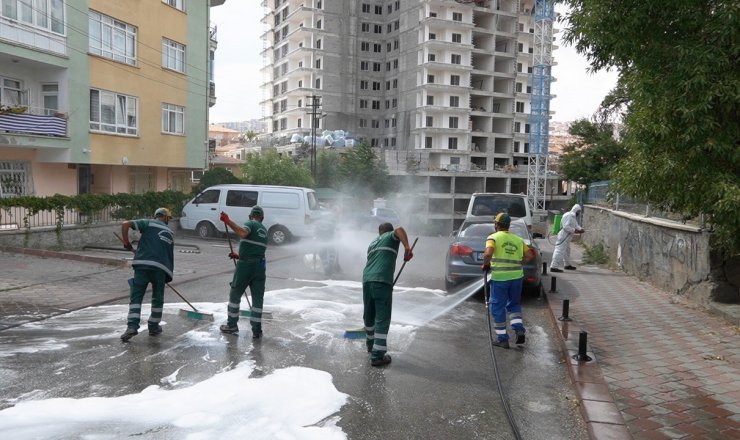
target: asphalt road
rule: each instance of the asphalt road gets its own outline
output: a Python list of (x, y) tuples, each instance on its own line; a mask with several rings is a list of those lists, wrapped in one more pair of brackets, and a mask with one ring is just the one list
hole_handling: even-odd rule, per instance
[[(360, 281), (366, 247), (373, 235), (358, 233), (341, 240), (340, 264), (344, 272), (326, 286), (324, 273), (314, 267), (311, 255), (319, 246), (308, 241), (269, 249), (266, 310), (272, 310), (274, 319), (264, 323), (265, 338), (253, 344), (246, 321), (239, 322), (243, 330), (238, 337), (220, 335), (216, 327), (224, 316), (230, 277), (226, 240), (201, 240), (190, 235), (177, 241), (197, 245), (201, 253), (188, 255), (190, 265), (180, 270), (198, 273), (177, 287), (195, 304), (216, 304), (214, 312), (223, 309), (214, 323), (193, 321), (166, 313), (165, 334), (153, 339), (144, 332), (125, 345), (117, 337), (124, 328), (125, 300), (0, 332), (0, 342), (13, 356), (0, 357), (0, 389), (4, 389), (0, 409), (27, 398), (118, 396), (139, 392), (179, 369), (180, 384), (197, 383), (238, 362), (254, 361), (261, 376), (289, 366), (308, 367), (329, 372), (337, 389), (351, 397), (340, 411), (338, 424), (350, 439), (513, 439), (499, 396), (491, 356), (485, 307), (480, 293), (463, 300), (450, 311), (422, 326), (406, 326), (388, 337), (393, 363), (385, 368), (370, 367), (363, 341), (342, 338), (343, 329), (361, 325), (361, 298), (350, 304), (357, 287), (340, 288), (337, 280)], [(523, 302), (528, 343), (520, 348), (495, 351), (501, 385), (524, 439), (588, 439), (554, 336), (555, 330), (543, 299), (528, 298)], [(420, 237), (413, 260), (406, 265), (395, 294), (394, 316), (415, 316), (415, 309), (426, 310), (426, 297), (447, 305), (455, 293), (444, 294), (443, 271), (447, 238)], [(341, 317), (332, 327), (313, 315), (321, 315), (321, 304), (335, 312), (332, 295), (343, 301)], [(194, 341), (190, 330), (199, 330), (208, 337)], [(145, 438), (169, 438), (163, 432)], [(302, 306), (310, 305), (312, 313)]]

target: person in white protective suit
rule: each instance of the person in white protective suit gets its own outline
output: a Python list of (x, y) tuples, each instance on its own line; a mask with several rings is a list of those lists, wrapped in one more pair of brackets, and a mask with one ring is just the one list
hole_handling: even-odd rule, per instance
[(574, 270), (577, 268), (570, 264), (570, 243), (574, 235), (584, 232), (577, 220), (577, 216), (581, 209), (580, 205), (575, 204), (570, 211), (563, 215), (561, 222), (561, 229), (558, 234), (550, 268), (550, 272), (563, 272), (563, 268), (569, 270)]

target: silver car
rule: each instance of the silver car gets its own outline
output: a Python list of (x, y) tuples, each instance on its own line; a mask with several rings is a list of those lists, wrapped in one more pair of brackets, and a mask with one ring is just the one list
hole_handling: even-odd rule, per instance
[[(476, 278), (482, 278), (483, 274), (481, 268), (486, 238), (495, 231), (494, 224), (489, 222), (465, 221), (450, 244), (447, 252), (446, 263), (445, 285), (448, 290), (460, 284)], [(539, 248), (532, 238), (525, 223), (521, 218), (512, 221), (509, 230), (522, 238), (529, 247), (535, 250), (536, 258), (523, 265), (524, 273), (524, 290), (539, 294), (541, 287), (541, 275), (540, 268), (542, 264), (542, 255)]]

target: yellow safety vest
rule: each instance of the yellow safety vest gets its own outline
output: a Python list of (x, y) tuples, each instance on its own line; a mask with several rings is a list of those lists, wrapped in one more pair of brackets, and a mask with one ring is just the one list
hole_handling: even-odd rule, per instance
[(525, 245), (524, 241), (518, 235), (505, 231), (499, 231), (489, 236), (487, 240), (495, 240), (494, 251), (491, 262), (491, 278), (495, 281), (508, 281), (523, 278), (523, 272), (522, 263)]

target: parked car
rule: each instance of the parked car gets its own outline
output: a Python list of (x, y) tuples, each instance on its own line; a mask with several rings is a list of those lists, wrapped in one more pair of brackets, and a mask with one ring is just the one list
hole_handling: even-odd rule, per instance
[[(483, 274), (481, 268), (486, 238), (496, 230), (492, 222), (464, 221), (449, 247), (446, 258), (446, 264), (445, 283), (448, 290), (459, 284), (478, 278), (482, 278)], [(512, 220), (509, 231), (523, 238), (528, 247), (535, 249), (536, 258), (523, 265), (524, 275), (524, 282), (523, 287), (524, 291), (538, 294), (541, 287), (541, 277), (542, 253), (530, 234), (528, 229), (523, 219)]]
[(269, 242), (275, 245), (285, 244), (294, 238), (315, 236), (315, 223), (329, 216), (329, 212), (320, 207), (313, 189), (298, 187), (234, 184), (223, 184), (207, 188), (184, 206), (180, 223), (182, 229), (195, 231), (202, 237), (210, 237), (225, 232), (225, 225), (219, 221), (219, 212), (224, 211), (238, 224), (246, 222), (252, 206), (259, 205), (265, 210), (264, 225), (267, 229)]
[(390, 223), (395, 227), (401, 226), (400, 225), (401, 220), (399, 215), (395, 210), (388, 208), (372, 208), (366, 215), (360, 216), (357, 220), (358, 226), (363, 230), (374, 232), (377, 232), (379, 225), (383, 223)]

